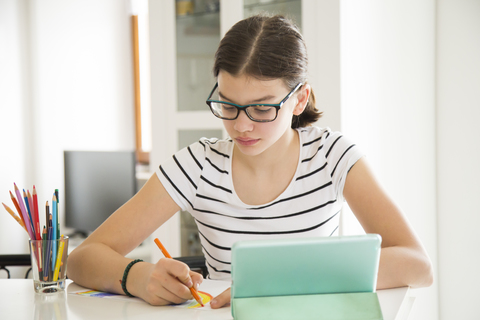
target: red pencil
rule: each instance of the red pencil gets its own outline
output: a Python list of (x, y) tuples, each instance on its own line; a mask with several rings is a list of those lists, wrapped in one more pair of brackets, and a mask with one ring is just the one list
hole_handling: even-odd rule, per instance
[(40, 225), (39, 217), (38, 204), (38, 199), (36, 189), (34, 185), (33, 187), (33, 192), (32, 190), (33, 200), (33, 211), (34, 219), (36, 228), (36, 236), (37, 240), (41, 240)]

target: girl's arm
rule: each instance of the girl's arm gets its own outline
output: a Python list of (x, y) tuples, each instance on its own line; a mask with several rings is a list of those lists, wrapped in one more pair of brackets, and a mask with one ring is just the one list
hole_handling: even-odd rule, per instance
[(431, 262), (429, 257), (414, 231), (401, 211), (388, 196), (375, 178), (365, 159), (361, 158), (352, 168), (347, 176), (344, 191), (344, 196), (352, 210), (364, 229), (366, 233), (376, 233), (382, 235), (382, 246), (377, 285), (378, 289), (390, 288), (403, 286), (420, 287), (430, 286), (433, 282), (433, 274)]
[[(167, 192), (155, 174), (154, 174), (137, 194), (114, 213), (78, 247), (69, 255), (67, 272), (70, 279), (83, 286), (99, 290), (123, 294), (121, 282), (125, 268), (132, 260), (124, 256), (134, 249), (180, 209)], [(190, 271), (187, 265), (171, 259), (161, 259), (155, 264), (144, 262), (136, 263), (131, 268), (126, 282), (127, 289), (131, 294), (139, 297), (152, 304), (158, 305), (174, 303), (180, 303), (192, 298), (189, 288), (193, 285), (198, 285), (202, 280), (201, 275)]]

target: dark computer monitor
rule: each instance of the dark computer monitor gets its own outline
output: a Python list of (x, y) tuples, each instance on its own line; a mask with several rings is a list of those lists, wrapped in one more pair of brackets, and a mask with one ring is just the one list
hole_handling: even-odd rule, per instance
[(135, 173), (136, 165), (135, 153), (131, 151), (117, 151), (113, 152), (95, 151), (64, 151), (65, 189), (65, 219), (66, 227), (72, 228), (78, 233), (86, 235), (94, 230), (100, 225), (116, 210), (132, 197), (136, 191), (136, 177)]

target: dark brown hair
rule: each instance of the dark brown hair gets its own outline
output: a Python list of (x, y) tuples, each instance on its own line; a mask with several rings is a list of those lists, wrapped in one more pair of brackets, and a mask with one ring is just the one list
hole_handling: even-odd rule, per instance
[[(288, 88), (293, 89), (299, 82), (306, 84), (308, 67), (307, 50), (303, 38), (296, 25), (286, 17), (279, 15), (271, 16), (262, 14), (253, 16), (238, 22), (228, 31), (221, 41), (216, 53), (213, 71), (216, 78), (221, 69), (235, 76), (245, 74), (260, 79), (283, 79)], [(294, 115), (292, 121), (292, 128), (309, 126), (318, 120), (322, 114), (315, 106), (315, 98), (312, 90), (305, 110), (298, 116)]]

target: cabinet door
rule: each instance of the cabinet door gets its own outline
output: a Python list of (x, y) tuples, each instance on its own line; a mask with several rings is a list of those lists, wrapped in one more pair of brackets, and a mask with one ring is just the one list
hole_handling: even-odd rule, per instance
[(184, 112), (194, 111), (210, 113), (205, 101), (208, 94), (214, 86), (215, 82), (212, 71), (215, 53), (220, 41), (220, 23), (219, 10), (217, 6), (210, 7), (207, 6), (196, 9), (192, 14), (176, 15), (176, 63), (177, 85), (177, 112)]
[(301, 30), (302, 26), (302, 15), (301, 17), (302, 1), (300, 0), (244, 0), (244, 18), (249, 17), (263, 12), (267, 12), (273, 14), (281, 14), (286, 16), (293, 20)]
[[(176, 51), (177, 101), (176, 112), (179, 121), (176, 125), (177, 150), (187, 146), (203, 137), (209, 138), (214, 137), (219, 138), (223, 137), (221, 122), (217, 121), (205, 103), (207, 96), (215, 84), (215, 79), (212, 72), (215, 53), (220, 41), (220, 5), (218, 1), (177, 1), (176, 16)], [(196, 224), (190, 214), (182, 211), (180, 215), (180, 236), (181, 256), (187, 256), (202, 255)], [(203, 119), (203, 127), (199, 126), (199, 117)]]

